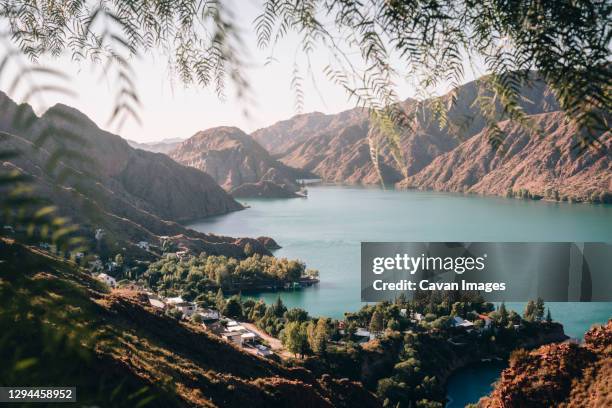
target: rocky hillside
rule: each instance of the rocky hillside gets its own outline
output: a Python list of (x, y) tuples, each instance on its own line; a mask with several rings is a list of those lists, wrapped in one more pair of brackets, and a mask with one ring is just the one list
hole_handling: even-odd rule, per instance
[[(401, 136), (402, 166), (395, 160), (383, 137), (379, 142), (378, 158), (380, 174), (372, 163), (370, 151), (371, 146), (367, 138), (371, 125), (367, 111), (355, 109), (335, 115), (323, 115), (319, 114), (301, 115), (253, 133), (253, 137), (265, 146), (282, 145), (280, 157), (285, 164), (310, 171), (329, 182), (378, 184), (382, 178), (385, 184), (392, 184), (401, 181), (405, 175), (414, 175), (431, 163), (433, 159), (456, 148), (462, 140), (468, 139), (484, 129), (485, 122), (475, 100), (489, 94), (483, 88), (483, 81), (473, 81), (458, 88), (452, 93), (435, 99), (436, 103), (449, 105), (452, 98), (457, 99), (448, 112), (449, 126), (442, 127), (434, 118), (433, 103), (423, 106), (412, 100), (402, 102), (402, 108), (414, 119), (411, 130)], [(529, 115), (556, 110), (556, 105), (543, 83), (536, 81), (522, 89), (523, 99), (520, 104)]]
[(194, 167), (211, 175), (215, 181), (228, 191), (247, 183), (257, 183), (263, 180), (272, 182), (291, 192), (296, 190), (295, 180), (304, 177), (305, 172), (296, 170), (287, 166), (273, 158), (265, 149), (249, 136), (236, 127), (218, 127), (196, 133), (195, 135), (178, 145), (169, 155), (178, 162), (188, 166)]
[(251, 134), (252, 138), (274, 155), (281, 155), (287, 152), (294, 145), (317, 136), (323, 133), (329, 133), (332, 131), (338, 131), (346, 126), (347, 123), (359, 120), (365, 116), (365, 112), (360, 109), (353, 109), (341, 113), (328, 115), (318, 112), (297, 115), (288, 120), (280, 121), (271, 126), (257, 130)]
[(177, 321), (150, 307), (145, 294), (124, 290), (109, 292), (98, 282), (68, 263), (7, 240), (0, 239), (0, 263), (4, 264), (0, 285), (0, 324), (3, 328), (0, 373), (1, 380), (16, 386), (31, 386), (68, 385), (77, 387), (79, 404), (84, 406), (147, 407), (380, 407), (379, 401), (358, 383), (326, 376), (318, 378), (309, 371), (302, 368), (292, 368), (246, 353), (191, 323)]
[(501, 195), (564, 200), (606, 202), (612, 201), (612, 162), (610, 154), (612, 138), (608, 138), (605, 148), (587, 151), (581, 155), (576, 155), (576, 150), (571, 148), (577, 143), (579, 133), (575, 126), (565, 123), (562, 112), (554, 112), (530, 116), (536, 129), (540, 130), (541, 136), (515, 123), (504, 122), (499, 125), (506, 135), (504, 150), (496, 151), (491, 145), (485, 132), (481, 132), (458, 146), (450, 152), (440, 155), (422, 170), (399, 183), (399, 187)]
[[(141, 240), (159, 245), (160, 236), (173, 236), (178, 243), (198, 251), (205, 250), (211, 253), (241, 254), (244, 240), (203, 234), (187, 229), (176, 223), (241, 209), (241, 205), (235, 201), (206, 174), (198, 170), (180, 165), (164, 155), (133, 149), (120, 137), (101, 130), (84, 115), (74, 109), (61, 105), (51, 108), (41, 117), (36, 117), (29, 107), (19, 107), (5, 95), (1, 94), (0, 130), (6, 133), (0, 141), (0, 150), (18, 150), (20, 155), (0, 162), (3, 170), (16, 170), (33, 178), (36, 184), (37, 194), (48, 199), (57, 206), (61, 215), (69, 217), (81, 227), (83, 235), (92, 239), (95, 229), (103, 228), (108, 244), (115, 248), (132, 247)], [(33, 143), (49, 132), (50, 128), (57, 137), (47, 139), (36, 149)], [(254, 243), (257, 252), (268, 253), (263, 246)], [(29, 117), (27, 126), (14, 118)], [(48, 166), (54, 162), (54, 169)]]
[(585, 334), (584, 344), (567, 343), (548, 345), (531, 352), (517, 352), (512, 356), (509, 367), (504, 370), (491, 395), (480, 400), (478, 407), (485, 408), (525, 407), (548, 407), (552, 406), (564, 408), (577, 407), (612, 407), (612, 319), (606, 325), (594, 327)]

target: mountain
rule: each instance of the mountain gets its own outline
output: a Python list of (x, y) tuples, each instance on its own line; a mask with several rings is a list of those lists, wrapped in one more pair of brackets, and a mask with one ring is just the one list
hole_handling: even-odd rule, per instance
[(134, 148), (156, 153), (162, 153), (166, 154), (173, 150), (177, 145), (181, 143), (184, 139), (180, 138), (168, 138), (160, 141), (152, 142), (148, 142), (142, 143), (129, 140), (126, 140), (130, 146)]
[(83, 406), (132, 407), (339, 407), (381, 407), (375, 397), (358, 383), (325, 375), (318, 377), (306, 369), (282, 365), (274, 361), (249, 354), (205, 330), (199, 325), (184, 321), (180, 322), (149, 305), (147, 296), (143, 293), (124, 289), (109, 291), (99, 282), (70, 263), (28, 247), (0, 238), (0, 262), (3, 266), (0, 282), (0, 325), (3, 329), (2, 336), (0, 378), (15, 386), (76, 386), (79, 404)]
[(553, 406), (562, 408), (577, 407), (612, 407), (612, 399), (610, 382), (612, 378), (612, 319), (606, 325), (594, 327), (587, 332), (583, 344), (569, 343), (546, 345), (534, 351), (514, 353), (510, 360), (510, 366), (503, 371), (490, 396), (483, 398), (477, 405), (482, 408), (525, 407), (548, 407)]
[(336, 114), (325, 114), (318, 112), (297, 115), (288, 120), (280, 121), (271, 126), (257, 130), (251, 134), (252, 138), (262, 145), (266, 149), (274, 155), (280, 155), (286, 152), (295, 144), (317, 136), (322, 133), (326, 133), (343, 128), (349, 122), (363, 117), (365, 112), (360, 109), (354, 109)]
[[(279, 142), (283, 148), (279, 158), (285, 164), (312, 172), (329, 182), (378, 184), (382, 178), (385, 184), (392, 184), (401, 181), (407, 175), (416, 174), (438, 156), (452, 150), (465, 140), (483, 130), (486, 122), (479, 109), (477, 101), (491, 95), (484, 88), (482, 79), (463, 85), (446, 95), (431, 100), (425, 105), (409, 98), (399, 105), (412, 119), (411, 129), (400, 135), (401, 167), (387, 144), (387, 138), (378, 136), (378, 169), (372, 162), (371, 145), (368, 138), (371, 128), (371, 120), (366, 110), (354, 109), (335, 115), (310, 114), (298, 116), (288, 121), (278, 123), (268, 128), (259, 130), (252, 135), (265, 146)], [(546, 86), (540, 81), (535, 80), (528, 86), (524, 86), (521, 91), (522, 99), (520, 104), (529, 115), (557, 110), (557, 106)], [(448, 126), (441, 126), (435, 118), (434, 109), (440, 104), (450, 106), (448, 113)], [(497, 104), (495, 108), (500, 111), (501, 107)]]
[(264, 180), (272, 182), (291, 192), (296, 191), (295, 180), (307, 176), (306, 172), (297, 170), (287, 166), (273, 158), (265, 149), (249, 136), (239, 129), (234, 127), (218, 127), (199, 132), (178, 145), (169, 155), (179, 163), (197, 168), (211, 175), (215, 181), (228, 191), (247, 183), (257, 183)]
[[(242, 209), (241, 205), (234, 200), (204, 172), (178, 164), (163, 154), (152, 153), (132, 148), (120, 137), (100, 129), (87, 117), (75, 109), (62, 105), (53, 106), (41, 117), (36, 116), (29, 106), (17, 105), (4, 94), (0, 94), (0, 131), (5, 133), (0, 142), (0, 150), (16, 150), (23, 153), (16, 157), (3, 160), (0, 164), (4, 170), (16, 170), (33, 178), (36, 186), (36, 193), (56, 205), (60, 214), (78, 223), (82, 233), (93, 241), (94, 230), (103, 229), (110, 254), (128, 246), (138, 253), (135, 243), (142, 241), (160, 245), (162, 236), (171, 236), (180, 245), (199, 251), (237, 256), (243, 256), (242, 248), (248, 240), (204, 234), (187, 229), (178, 223)], [(48, 134), (51, 129), (57, 137), (46, 139), (38, 149), (33, 143)], [(255, 240), (251, 240), (256, 252), (270, 253)], [(27, 124), (17, 123), (16, 118), (28, 118)], [(51, 163), (57, 163), (53, 171), (47, 166)]]
[(506, 121), (498, 124), (506, 135), (505, 149), (499, 153), (492, 147), (485, 132), (481, 132), (461, 144), (451, 151), (440, 155), (422, 170), (399, 183), (399, 187), (501, 195), (519, 195), (534, 198), (546, 198), (560, 200), (607, 202), (612, 200), (612, 161), (610, 155), (612, 139), (608, 138), (607, 144), (603, 148), (596, 150), (588, 150), (580, 155), (572, 148), (578, 141), (579, 132), (574, 125), (565, 123), (562, 111), (529, 116), (540, 135), (517, 124)]
[[(462, 85), (446, 95), (431, 99), (424, 104), (408, 99), (399, 105), (413, 120), (410, 129), (399, 135), (399, 154), (390, 149), (387, 138), (372, 131), (371, 119), (365, 110), (354, 109), (334, 115), (316, 113), (301, 115), (254, 132), (251, 136), (276, 153), (282, 163), (311, 172), (328, 182), (358, 184), (396, 184), (400, 188), (413, 188), (460, 192), (580, 201), (612, 202), (612, 176), (610, 160), (610, 137), (602, 138), (606, 143), (598, 150), (590, 150), (579, 156), (573, 147), (577, 141), (578, 129), (566, 121), (548, 87), (533, 73), (530, 81), (520, 88), (520, 105), (538, 133), (505, 120), (496, 123), (506, 136), (506, 143), (502, 149), (494, 150), (485, 131), (487, 124), (480, 107), (483, 102), (486, 108), (493, 106), (500, 118), (501, 105), (488, 99), (493, 94), (484, 87), (485, 81), (481, 79)], [(449, 106), (446, 125), (442, 127), (433, 111), (440, 105)], [(377, 147), (377, 167), (373, 162), (373, 147)], [(374, 143), (367, 139), (373, 136)]]

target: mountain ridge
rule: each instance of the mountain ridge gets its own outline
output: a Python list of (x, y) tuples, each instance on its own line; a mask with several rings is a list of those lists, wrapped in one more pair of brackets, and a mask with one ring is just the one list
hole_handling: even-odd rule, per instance
[(228, 191), (246, 184), (252, 184), (266, 181), (275, 183), (290, 193), (297, 191), (296, 180), (305, 176), (306, 172), (289, 167), (274, 158), (256, 141), (237, 127), (221, 126), (198, 132), (177, 146), (169, 155), (176, 161), (185, 165), (197, 168), (211, 175), (215, 181)]

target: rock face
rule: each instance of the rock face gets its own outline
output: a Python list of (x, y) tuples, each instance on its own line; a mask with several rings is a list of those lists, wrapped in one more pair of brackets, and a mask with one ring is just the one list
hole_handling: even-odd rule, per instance
[(511, 359), (509, 367), (504, 370), (491, 395), (482, 399), (478, 405), (484, 408), (529, 407), (606, 407), (612, 405), (612, 395), (610, 395), (610, 381), (612, 377), (612, 320), (604, 326), (594, 327), (585, 334), (584, 345), (569, 343), (548, 345), (531, 352), (516, 353)]
[(436, 98), (434, 102), (450, 106), (448, 116), (450, 125), (440, 126), (431, 108), (421, 107), (413, 100), (404, 101), (401, 107), (415, 119), (411, 129), (400, 136), (399, 142), (402, 159), (398, 160), (394, 158), (385, 138), (378, 139), (378, 169), (372, 162), (372, 145), (368, 137), (372, 124), (366, 111), (355, 109), (334, 115), (316, 113), (298, 116), (252, 133), (255, 139), (278, 154), (283, 163), (312, 172), (328, 182), (373, 184), (374, 183), (397, 184), (399, 188), (413, 188), (460, 192), (580, 201), (612, 202), (611, 136), (603, 134), (604, 145), (598, 150), (592, 150), (580, 155), (572, 148), (577, 142), (578, 128), (566, 122), (553, 97), (543, 82), (534, 77), (532, 82), (521, 89), (522, 100), (520, 104), (539, 134), (506, 120), (497, 124), (507, 136), (503, 149), (494, 150), (485, 131), (486, 121), (478, 106), (478, 99), (487, 95), (481, 79), (458, 87), (452, 94)]
[(199, 132), (180, 144), (169, 154), (173, 159), (182, 164), (196, 168), (209, 174), (224, 188), (228, 191), (247, 183), (257, 183), (263, 180), (272, 182), (289, 192), (296, 191), (295, 180), (305, 176), (305, 172), (291, 168), (271, 157), (267, 151), (249, 136), (236, 127), (218, 127)]
[[(163, 154), (157, 154), (131, 148), (123, 139), (100, 129), (82, 113), (61, 104), (50, 109), (40, 118), (35, 116), (29, 107), (20, 108), (5, 95), (1, 93), (0, 129), (8, 134), (0, 142), (0, 150), (19, 150), (21, 154), (0, 163), (3, 170), (16, 170), (35, 179), (37, 194), (47, 198), (58, 207), (59, 213), (78, 223), (84, 235), (93, 237), (93, 230), (103, 229), (109, 243), (117, 248), (132, 247), (141, 240), (159, 245), (160, 236), (172, 236), (183, 245), (196, 251), (243, 255), (243, 249), (234, 238), (203, 234), (185, 228), (177, 223), (242, 209), (241, 205), (234, 200), (204, 172), (180, 165)], [(45, 141), (40, 148), (34, 148), (33, 143), (49, 129), (59, 136)], [(18, 113), (29, 115), (31, 123), (26, 127), (17, 125), (14, 119)], [(53, 172), (48, 168), (61, 142), (64, 147)], [(269, 253), (262, 245), (256, 242), (255, 252)]]
[(580, 155), (572, 148), (577, 142), (578, 130), (573, 126), (565, 123), (561, 111), (530, 116), (542, 136), (526, 130), (518, 124), (507, 122), (500, 123), (500, 127), (506, 134), (505, 149), (497, 151), (492, 147), (485, 132), (481, 132), (447, 153), (438, 156), (422, 170), (399, 183), (399, 187), (501, 195), (520, 195), (529, 198), (544, 198), (562, 200), (609, 202), (612, 198), (612, 161), (610, 156), (612, 139), (608, 138), (606, 145), (597, 150), (589, 150)]

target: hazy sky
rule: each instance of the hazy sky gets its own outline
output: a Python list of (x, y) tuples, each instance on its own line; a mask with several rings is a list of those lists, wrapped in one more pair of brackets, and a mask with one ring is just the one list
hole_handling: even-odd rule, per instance
[[(275, 62), (264, 65), (272, 51), (258, 49), (252, 22), (259, 11), (259, 0), (239, 1), (237, 19), (244, 28), (243, 37), (248, 53), (248, 66), (245, 72), (251, 87), (250, 100), (237, 100), (232, 89), (228, 89), (226, 101), (221, 101), (212, 89), (193, 86), (186, 87), (168, 71), (165, 58), (159, 55), (147, 55), (133, 62), (133, 67), (138, 75), (136, 84), (142, 104), (139, 113), (142, 123), (128, 121), (119, 130), (107, 123), (114, 103), (114, 89), (110, 82), (112, 78), (103, 78), (100, 74), (100, 67), (93, 67), (87, 63), (78, 64), (67, 58), (42, 61), (48, 65), (58, 68), (70, 76), (70, 86), (77, 91), (76, 97), (57, 95), (46, 95), (44, 105), (50, 106), (57, 102), (73, 106), (85, 113), (101, 127), (135, 141), (152, 141), (175, 137), (186, 138), (200, 130), (223, 125), (233, 125), (249, 132), (290, 117), (298, 113), (295, 106), (295, 93), (291, 87), (292, 72), (297, 62), (304, 81), (304, 113), (314, 111), (333, 113), (354, 107), (354, 101), (349, 101), (344, 90), (328, 81), (323, 73), (323, 69), (331, 60), (326, 49), (317, 49), (311, 56), (311, 74), (307, 70), (305, 57), (299, 52), (300, 46), (298, 37), (290, 36), (274, 49)], [(398, 81), (398, 92), (402, 99), (414, 95), (413, 85), (406, 81)], [(0, 89), (7, 90), (7, 84), (0, 81)], [(249, 114), (248, 118), (242, 113), (246, 107)]]

